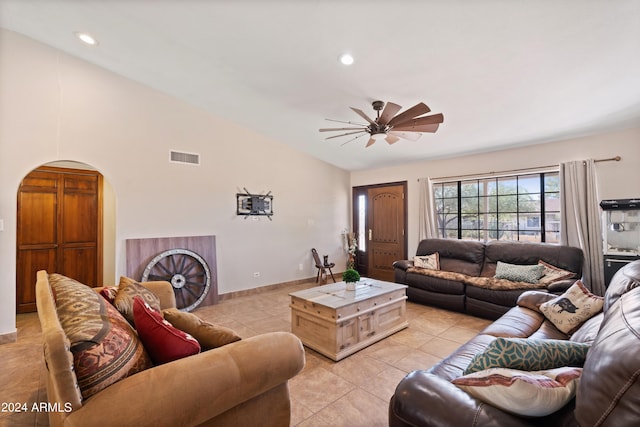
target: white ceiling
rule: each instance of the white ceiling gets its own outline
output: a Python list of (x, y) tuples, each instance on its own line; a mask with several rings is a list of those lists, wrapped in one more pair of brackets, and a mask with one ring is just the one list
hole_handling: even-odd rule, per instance
[[(359, 0), (224, 0), (121, 0), (115, 1), (47, 0), (0, 0), (0, 25), (57, 48), (203, 108), (344, 169), (356, 170), (531, 144), (640, 126), (640, 1), (636, 0)], [(407, 108), (421, 101), (446, 117), (436, 134), (424, 134), (418, 142), (401, 141), (391, 146), (382, 140), (365, 150), (366, 136), (341, 147), (348, 138), (326, 140), (317, 128), (334, 126), (324, 118), (361, 121), (348, 107), (357, 107), (374, 116), (370, 103), (375, 100), (392, 101)], [(74, 38), (73, 31), (87, 31), (99, 38), (99, 47), (87, 47)], [(348, 50), (356, 59), (351, 68), (339, 64), (337, 57)]]

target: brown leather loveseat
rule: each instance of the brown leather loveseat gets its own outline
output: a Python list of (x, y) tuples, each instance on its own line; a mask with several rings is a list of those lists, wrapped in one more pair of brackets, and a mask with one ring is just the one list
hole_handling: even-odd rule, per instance
[[(389, 423), (390, 427), (411, 426), (611, 426), (619, 427), (640, 425), (640, 261), (634, 261), (616, 273), (605, 295), (603, 312), (589, 319), (573, 334), (567, 335), (557, 329), (539, 310), (540, 304), (557, 296), (552, 294), (530, 291), (522, 295), (515, 307), (449, 356), (428, 370), (413, 371), (400, 382), (390, 402), (389, 411)], [(519, 417), (476, 399), (450, 382), (462, 374), (476, 354), (483, 351), (496, 337), (510, 337), (569, 340), (580, 343), (590, 343), (575, 398), (557, 411), (543, 417), (535, 418)]]
[[(501, 289), (479, 286), (481, 280), (493, 277), (496, 273), (496, 266), (498, 262), (521, 265), (534, 265), (541, 261), (573, 273), (575, 278), (580, 278), (582, 273), (583, 254), (581, 249), (574, 247), (540, 243), (501, 241), (482, 242), (452, 239), (425, 239), (420, 242), (416, 252), (416, 257), (438, 253), (440, 268), (437, 276), (424, 274), (429, 270), (414, 269), (414, 260), (401, 260), (394, 262), (394, 281), (408, 286), (407, 295), (410, 301), (441, 307), (495, 320), (516, 304), (516, 300), (527, 288)], [(576, 279), (556, 281), (544, 287), (549, 293), (563, 293)]]

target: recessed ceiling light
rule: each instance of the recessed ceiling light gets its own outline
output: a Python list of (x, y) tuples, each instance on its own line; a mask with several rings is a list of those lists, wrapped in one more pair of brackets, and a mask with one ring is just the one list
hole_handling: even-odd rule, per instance
[(354, 63), (354, 59), (352, 55), (348, 53), (343, 53), (345, 54), (340, 55), (339, 60), (343, 65), (351, 65)]
[(91, 46), (95, 46), (98, 45), (98, 41), (91, 35), (87, 33), (81, 32), (75, 32), (76, 37), (82, 41), (84, 43)]

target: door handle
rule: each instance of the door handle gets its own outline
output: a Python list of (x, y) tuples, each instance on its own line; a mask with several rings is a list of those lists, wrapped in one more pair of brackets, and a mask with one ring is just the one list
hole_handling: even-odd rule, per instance
[(368, 238), (370, 242), (372, 239), (372, 229), (369, 229), (368, 232)]

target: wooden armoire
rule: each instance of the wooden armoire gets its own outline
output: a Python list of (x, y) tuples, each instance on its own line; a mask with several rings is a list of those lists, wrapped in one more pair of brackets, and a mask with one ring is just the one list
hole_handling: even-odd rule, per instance
[(75, 279), (90, 286), (101, 286), (103, 277), (102, 266), (102, 175), (94, 170), (87, 170), (42, 166), (29, 173), (23, 180), (18, 191), (17, 210), (17, 236), (16, 305), (18, 313), (32, 312), (36, 310), (35, 299), (36, 271), (44, 269), (51, 273), (56, 272)]

